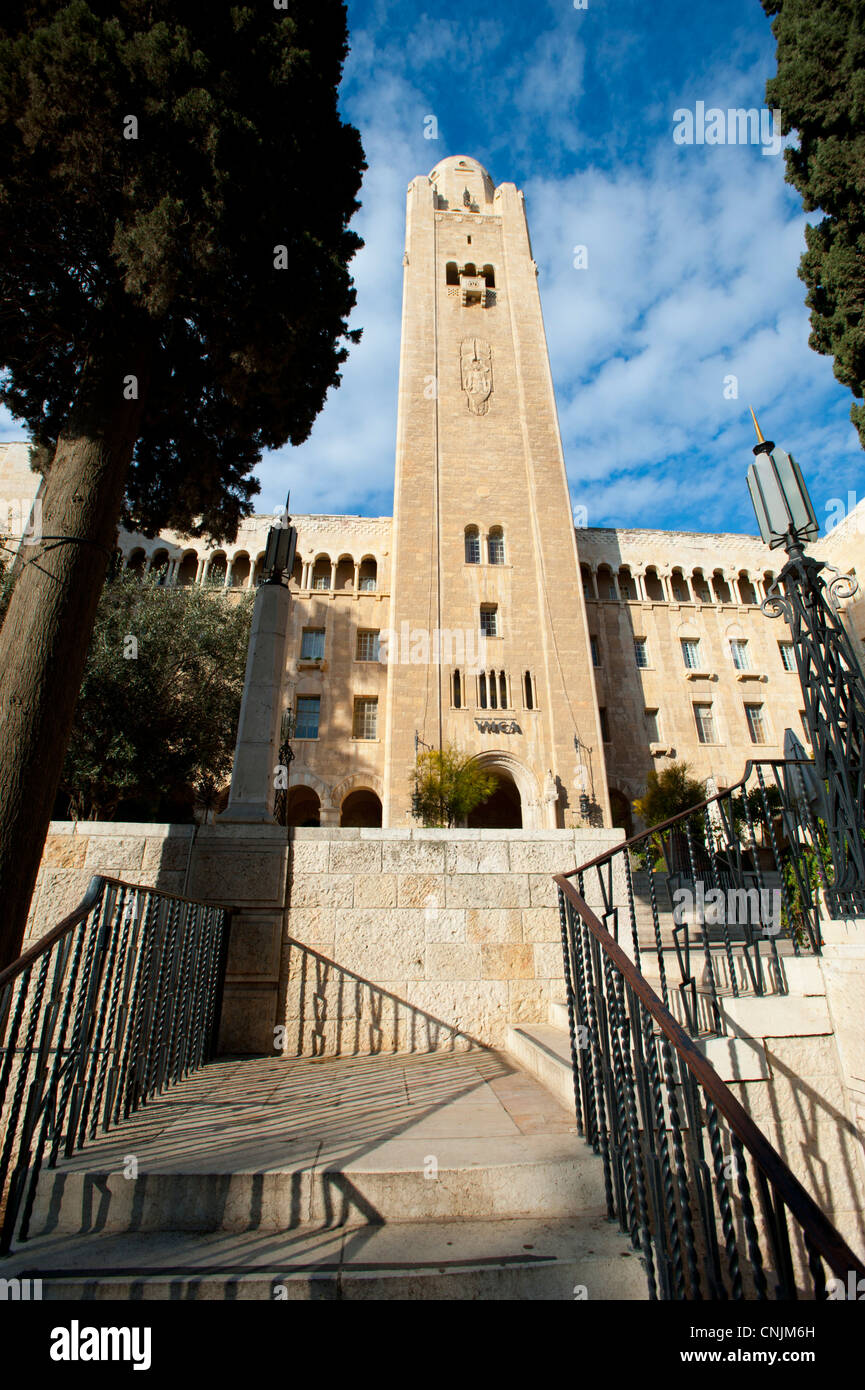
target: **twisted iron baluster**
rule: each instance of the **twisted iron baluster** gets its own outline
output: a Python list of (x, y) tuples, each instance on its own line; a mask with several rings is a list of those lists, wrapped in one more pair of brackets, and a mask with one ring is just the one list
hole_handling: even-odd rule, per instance
[(567, 1008), (576, 1122), (579, 1134), (584, 1133), (580, 1092), (580, 1073), (575, 1024), (573, 969), (567, 926), (564, 892), (559, 886), (558, 894), (560, 926)]
[(718, 1114), (713, 1101), (707, 1095), (706, 1102), (707, 1125), (715, 1175), (716, 1200), (721, 1218), (727, 1264), (731, 1282), (731, 1295), (734, 1300), (741, 1300), (743, 1296), (741, 1272), (739, 1266), (739, 1258), (728, 1185), (723, 1171), (725, 1158), (722, 1147)]
[(731, 1131), (730, 1137), (734, 1156), (750, 1265), (757, 1299), (763, 1301), (768, 1298), (768, 1288), (763, 1263), (746, 1165), (743, 1145), (735, 1132)]
[(646, 1010), (641, 1010), (644, 1035), (644, 1045), (653, 1100), (663, 1194), (663, 1204), (666, 1215), (666, 1224), (670, 1254), (671, 1292), (673, 1297), (681, 1300), (686, 1297), (683, 1261), (674, 1182), (670, 1156), (660, 1070), (658, 1063), (657, 1046), (651, 1018)]
[(597, 1118), (597, 1143), (600, 1150), (604, 1168), (605, 1193), (608, 1213), (611, 1219), (618, 1216), (621, 1222), (621, 1207), (614, 1201), (609, 1133), (604, 1096), (604, 1077), (600, 1043), (600, 1023), (597, 1006), (596, 963), (592, 947), (596, 944), (584, 922), (580, 921), (580, 931), (583, 948), (583, 956), (587, 969), (587, 994), (589, 1006), (589, 1041), (592, 1057), (593, 1111)]
[(606, 1001), (609, 1026), (610, 1050), (616, 1120), (615, 1151), (622, 1181), (627, 1213), (627, 1230), (635, 1249), (639, 1247), (636, 1184), (636, 1176), (633, 1167), (625, 1092), (626, 1080), (622, 1052), (621, 1023), (611, 961), (605, 952), (603, 963)]
[(650, 866), (648, 873), (652, 914), (661, 989), (661, 996), (665, 1007), (669, 1008), (669, 1000), (664, 957), (664, 950), (659, 918), (654, 874)]
[[(726, 904), (721, 911), (724, 944), (730, 980), (734, 997), (738, 997), (739, 993), (726, 908)], [(717, 865), (715, 853), (709, 848), (708, 853), (710, 875), (714, 881), (713, 887), (723, 892)], [(703, 814), (707, 848), (712, 846), (713, 838), (713, 830), (707, 805), (703, 807)], [(704, 930), (707, 946), (708, 944), (708, 923), (704, 923)]]
[[(725, 1030), (721, 1015), (711, 951), (708, 938), (707, 924), (703, 920), (702, 927), (703, 948), (705, 959), (705, 974), (708, 978), (713, 1021), (714, 1025), (713, 1032), (717, 1035), (723, 1035)], [(697, 880), (692, 831), (688, 819), (685, 819), (684, 828), (691, 872), (691, 879), (695, 889), (695, 901)]]

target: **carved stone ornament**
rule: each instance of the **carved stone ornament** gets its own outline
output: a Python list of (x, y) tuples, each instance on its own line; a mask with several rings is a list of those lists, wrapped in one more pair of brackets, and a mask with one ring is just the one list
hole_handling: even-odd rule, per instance
[(461, 368), (461, 385), (466, 394), (468, 407), (471, 412), (477, 415), (485, 415), (489, 408), (489, 400), (493, 387), (490, 344), (480, 339), (472, 338), (463, 341), (460, 348)]

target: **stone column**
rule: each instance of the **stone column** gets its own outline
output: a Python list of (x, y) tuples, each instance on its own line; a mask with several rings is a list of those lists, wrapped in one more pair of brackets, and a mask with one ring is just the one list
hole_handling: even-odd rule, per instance
[(638, 601), (646, 602), (645, 577), (645, 570), (634, 570), (631, 572), (634, 580), (637, 597)]
[(227, 559), (226, 564), (226, 572), (223, 587), (228, 588), (232, 587), (233, 559)]
[(354, 589), (355, 593), (359, 592), (359, 577), (360, 563), (355, 561), (354, 568)]
[(741, 593), (739, 587), (739, 579), (738, 572), (733, 571), (728, 574), (727, 580), (733, 602), (738, 606), (742, 605)]
[(331, 592), (334, 592), (336, 588), (337, 561), (331, 561), (330, 588)]
[(199, 556), (197, 567), (196, 576), (194, 581), (196, 585), (203, 585), (205, 581), (205, 577), (207, 566), (207, 559)]
[(310, 574), (311, 562), (307, 560), (303, 562), (302, 569), (301, 588), (304, 590), (309, 590), (310, 586)]
[(275, 794), (274, 776), (279, 746), (282, 686), (285, 672), (285, 656), (290, 604), (289, 590), (285, 585), (264, 583), (256, 592), (228, 806), (217, 821), (272, 824)]

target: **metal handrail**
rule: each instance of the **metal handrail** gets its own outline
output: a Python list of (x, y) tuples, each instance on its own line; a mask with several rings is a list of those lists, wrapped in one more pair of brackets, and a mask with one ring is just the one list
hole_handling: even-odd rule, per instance
[(127, 1118), (151, 1098), (209, 1061), (216, 1043), (232, 910), (96, 875), (76, 909), (0, 973), (0, 1194), (3, 1202), (0, 1254), (8, 1253), (14, 1239), (26, 1240), (42, 1165), (53, 1169), (61, 1152), (68, 1157), (96, 1134)]
[[(775, 1297), (798, 1298), (797, 1279), (786, 1220), (790, 1214), (803, 1240), (815, 1298), (827, 1297), (824, 1263), (841, 1282), (865, 1276), (865, 1267), (708, 1061), (574, 887), (569, 874), (556, 874), (560, 911), (577, 1127), (604, 1162), (606, 1206), (644, 1258), (651, 1298), (701, 1298), (704, 1283), (711, 1298), (746, 1297), (771, 1298), (747, 1166), (750, 1161), (776, 1278)], [(722, 1126), (726, 1127), (737, 1173), (726, 1173)], [(711, 1152), (713, 1177), (701, 1142), (705, 1129)], [(687, 1126), (680, 1120), (680, 1097), (686, 1106)], [(679, 1081), (674, 1073), (673, 1056), (679, 1063)]]
[(624, 839), (608, 850), (561, 875), (566, 878), (572, 878), (602, 863), (614, 854), (633, 849), (652, 837), (661, 834), (676, 824), (702, 814), (711, 804), (728, 798), (743, 790), (755, 767), (806, 766), (813, 769), (813, 761), (798, 759), (763, 759), (747, 761), (742, 779), (701, 802), (695, 803), (692, 807), (629, 838)]

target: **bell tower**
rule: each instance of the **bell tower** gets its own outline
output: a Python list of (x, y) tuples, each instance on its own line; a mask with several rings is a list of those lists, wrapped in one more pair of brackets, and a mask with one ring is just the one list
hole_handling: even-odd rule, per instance
[(454, 743), (514, 784), (524, 828), (610, 823), (601, 733), (571, 510), (537, 282), (522, 194), (512, 183), (495, 187), (487, 171), (472, 157), (442, 159), (428, 177), (416, 177), (408, 187), (394, 507), (392, 596), (386, 727), (384, 825), (408, 825), (415, 748)]

